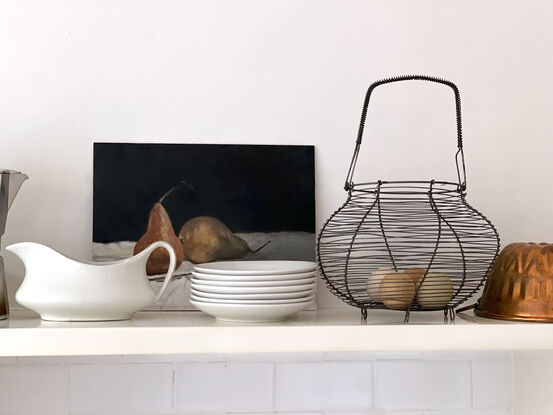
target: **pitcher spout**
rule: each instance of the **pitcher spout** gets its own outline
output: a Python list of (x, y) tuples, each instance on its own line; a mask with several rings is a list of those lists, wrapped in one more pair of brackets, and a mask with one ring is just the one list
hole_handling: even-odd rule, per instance
[(19, 243), (13, 244), (6, 247), (6, 250), (16, 255), (24, 263), (26, 267), (33, 261), (40, 261), (46, 257), (49, 259), (45, 262), (45, 266), (49, 262), (47, 261), (53, 259), (56, 256), (61, 255), (47, 246), (32, 242), (21, 242)]

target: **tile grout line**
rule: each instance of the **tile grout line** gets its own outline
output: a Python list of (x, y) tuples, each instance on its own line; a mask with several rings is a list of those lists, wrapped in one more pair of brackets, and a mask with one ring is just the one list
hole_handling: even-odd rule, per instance
[(377, 383), (376, 374), (376, 364), (377, 360), (376, 358), (371, 360), (372, 379), (371, 392), (372, 396), (371, 397), (371, 409), (375, 409), (376, 405), (376, 381)]
[(473, 356), (470, 361), (470, 371), (471, 369), (470, 378), (471, 385), (470, 389), (471, 397), (470, 395), (471, 405), (471, 409), (474, 410), (475, 408), (475, 395), (474, 391), (475, 383), (474, 379), (475, 373), (474, 369), (475, 359)]
[(177, 371), (176, 362), (172, 362), (172, 367), (173, 371), (172, 376), (173, 377), (172, 381), (171, 402), (171, 413), (175, 414), (176, 412), (177, 414), (176, 401), (176, 393), (177, 375)]
[(510, 411), (511, 415), (514, 415), (515, 411), (515, 389), (516, 385), (515, 366), (515, 353), (513, 350), (511, 353), (511, 392), (510, 407)]
[(67, 394), (68, 410), (68, 414), (70, 415), (72, 411), (72, 395), (71, 390), (72, 392), (73, 372), (73, 366), (69, 364), (68, 370), (69, 368), (68, 384), (66, 394)]
[(274, 361), (273, 364), (273, 372), (272, 399), (272, 406), (273, 410), (276, 410), (277, 400), (277, 365), (280, 364), (276, 361)]

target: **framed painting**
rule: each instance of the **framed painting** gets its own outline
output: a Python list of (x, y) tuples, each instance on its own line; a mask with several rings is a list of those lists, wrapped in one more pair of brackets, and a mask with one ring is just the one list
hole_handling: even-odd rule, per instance
[[(315, 261), (315, 209), (314, 146), (262, 145), (94, 143), (93, 218), (93, 257), (95, 261), (107, 261), (127, 258), (154, 241), (170, 239), (176, 249), (179, 262), (173, 279), (161, 300), (154, 308), (174, 310), (190, 309), (188, 280), (193, 264), (221, 260), (250, 260), (273, 259)], [(158, 289), (168, 266), (168, 256), (160, 250), (160, 254), (150, 256), (147, 269), (151, 284)]]

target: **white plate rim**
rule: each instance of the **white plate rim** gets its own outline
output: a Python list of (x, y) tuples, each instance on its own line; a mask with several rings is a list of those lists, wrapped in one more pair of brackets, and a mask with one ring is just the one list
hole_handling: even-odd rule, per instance
[[(220, 275), (255, 275), (294, 274), (307, 272), (316, 270), (317, 266), (316, 262), (305, 261), (283, 260), (265, 260), (263, 261), (222, 261), (198, 264), (194, 265), (194, 270), (202, 273)], [(267, 269), (258, 269), (252, 270), (253, 264), (257, 266), (261, 266), (262, 262)], [(235, 269), (240, 266), (244, 268), (240, 270)], [(280, 265), (282, 269), (274, 268)], [(288, 264), (288, 268), (284, 266)]]
[(302, 303), (310, 303), (314, 300), (315, 296), (313, 293), (312, 295), (305, 297), (293, 299), (283, 300), (284, 299), (278, 300), (228, 300), (209, 298), (198, 297), (194, 295), (191, 295), (191, 301), (197, 301), (204, 302), (212, 304), (214, 303), (219, 304), (230, 304), (253, 305), (265, 305), (269, 306), (274, 305), (293, 304)]
[(316, 277), (315, 271), (305, 272), (306, 273), (286, 274), (258, 275), (241, 275), (235, 274), (231, 275), (219, 274), (206, 274), (194, 270), (190, 272), (196, 279), (205, 280), (240, 282), (255, 281), (272, 281), (293, 280), (311, 278)]
[(293, 299), (305, 297), (316, 292), (313, 288), (308, 289), (296, 292), (278, 293), (266, 293), (234, 294), (230, 293), (226, 294), (222, 293), (212, 293), (194, 289), (191, 290), (191, 293), (198, 297), (218, 299), (243, 300), (262, 300)]
[(306, 290), (314, 289), (316, 286), (316, 282), (301, 285), (281, 286), (257, 287), (249, 287), (217, 286), (201, 284), (192, 282), (191, 284), (191, 288), (202, 292), (216, 294), (265, 294), (294, 293)]
[(316, 283), (317, 279), (316, 274), (312, 277), (294, 280), (278, 280), (256, 281), (247, 280), (237, 281), (228, 281), (214, 280), (198, 279), (194, 277), (190, 277), (191, 283), (213, 286), (228, 287), (270, 287), (287, 286), (302, 285)]
[(288, 307), (294, 305), (301, 304), (303, 303), (296, 303), (274, 304), (233, 304), (211, 303), (207, 303), (200, 301), (194, 300), (190, 300), (190, 303), (194, 304), (195, 303), (206, 304), (210, 306), (230, 307), (233, 308), (267, 308), (269, 309), (274, 307), (279, 308), (283, 308)]

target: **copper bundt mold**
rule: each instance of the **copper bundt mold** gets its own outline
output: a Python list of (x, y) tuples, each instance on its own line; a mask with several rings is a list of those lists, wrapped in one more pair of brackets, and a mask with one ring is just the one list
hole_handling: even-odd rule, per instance
[(482, 296), (474, 313), (479, 316), (498, 319), (524, 321), (553, 322), (553, 244), (543, 243), (513, 243), (504, 248), (499, 255), (486, 284)]

